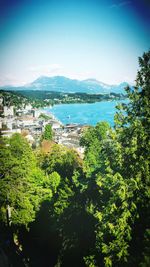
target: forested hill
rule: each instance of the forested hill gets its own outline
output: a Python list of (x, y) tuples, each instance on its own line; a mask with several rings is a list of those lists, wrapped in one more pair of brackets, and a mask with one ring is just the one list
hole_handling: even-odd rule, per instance
[(110, 267), (150, 267), (150, 261), (150, 137), (149, 132), (150, 124), (150, 50), (139, 59), (139, 70), (137, 75), (135, 87), (125, 89), (130, 102), (126, 104), (119, 104), (115, 119), (115, 126), (113, 130), (107, 122), (98, 123), (95, 127), (85, 127), (80, 142), (85, 149), (83, 161), (75, 151), (55, 143), (46, 135), (42, 135), (40, 146), (33, 150), (21, 134), (15, 134), (10, 138), (4, 138), (0, 135), (0, 155), (1, 159), (0, 172), (0, 260), (3, 266), (22, 267)]
[(34, 107), (42, 107), (56, 104), (77, 103), (93, 103), (102, 101), (113, 100), (117, 100), (124, 99), (128, 96), (121, 94), (114, 93), (106, 94), (97, 94), (77, 93), (66, 93), (49, 91), (33, 90), (20, 90), (16, 91), (0, 90), (0, 96), (4, 97), (5, 101), (5, 104), (9, 104), (17, 106), (23, 102), (27, 102), (31, 103)]

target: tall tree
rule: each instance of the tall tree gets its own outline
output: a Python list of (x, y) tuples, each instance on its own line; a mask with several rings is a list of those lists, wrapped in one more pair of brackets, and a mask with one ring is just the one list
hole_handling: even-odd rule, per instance
[(49, 124), (48, 123), (45, 127), (44, 132), (42, 136), (42, 139), (45, 140), (52, 140), (53, 135), (52, 126)]
[(1, 215), (0, 219), (5, 222), (7, 222), (6, 214), (8, 206), (10, 207), (12, 224), (17, 225), (22, 224), (26, 225), (30, 222), (34, 220), (36, 211), (38, 210), (41, 202), (46, 198), (50, 199), (52, 195), (52, 191), (47, 184), (47, 179), (44, 175), (42, 171), (36, 166), (36, 160), (34, 155), (26, 140), (19, 134), (15, 134), (9, 139), (5, 140), (1, 139), (1, 148), (0, 153), (2, 165), (1, 166), (0, 189), (1, 193), (0, 197), (1, 211)]
[[(150, 52), (144, 54), (142, 58), (139, 58), (139, 62), (140, 68), (137, 75), (136, 86), (131, 88), (126, 88), (129, 104), (121, 104), (115, 117), (115, 130), (110, 130), (105, 138), (101, 141), (97, 139), (97, 145), (90, 150), (90, 148), (95, 142), (95, 136), (93, 136), (93, 140), (86, 138), (86, 154), (85, 159), (91, 173), (88, 184), (87, 195), (87, 211), (96, 218), (95, 231), (96, 234), (95, 247), (90, 251), (93, 252), (85, 257), (85, 264), (93, 266), (148, 266), (150, 263), (149, 253), (150, 245), (149, 237), (150, 205), (150, 195), (149, 191), (150, 181), (149, 167), (150, 153), (150, 138), (149, 140), (150, 119)], [(97, 147), (102, 147), (99, 151), (100, 155), (96, 156)], [(97, 166), (94, 167), (93, 158)]]
[[(150, 173), (149, 169), (150, 159), (150, 135), (149, 131), (150, 127), (150, 51), (143, 54), (143, 57), (139, 58), (139, 64), (140, 68), (137, 73), (136, 86), (132, 88), (126, 88), (130, 102), (128, 105), (123, 105), (120, 107), (124, 112), (123, 114), (120, 110), (116, 116), (116, 130), (119, 141), (121, 145), (122, 157), (122, 167), (120, 171), (126, 180), (130, 181), (132, 179), (136, 185), (136, 189), (134, 192), (133, 200), (136, 206), (137, 219), (136, 218), (132, 228), (132, 240), (130, 250), (131, 254), (129, 262), (130, 262), (131, 266), (136, 265), (141, 261), (141, 266), (148, 266), (150, 263), (150, 259), (148, 255), (150, 255), (150, 227), (149, 223), (150, 219)], [(134, 251), (139, 251), (135, 255)]]

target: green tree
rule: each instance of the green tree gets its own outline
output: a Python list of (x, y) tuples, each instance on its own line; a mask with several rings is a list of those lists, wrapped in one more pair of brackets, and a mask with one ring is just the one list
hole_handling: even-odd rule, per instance
[(103, 167), (104, 162), (103, 151), (103, 144), (107, 141), (109, 137), (110, 127), (108, 123), (106, 122), (99, 122), (101, 123), (97, 123), (96, 127), (92, 127), (92, 126), (86, 129), (82, 136), (80, 140), (80, 145), (85, 147), (85, 150), (84, 165), (86, 173), (90, 175), (93, 171), (94, 172), (100, 168)]
[(66, 148), (66, 147), (61, 145), (55, 144), (53, 144), (50, 149), (49, 153), (41, 153), (41, 151), (40, 150), (38, 154), (39, 162), (39, 166), (40, 166), (42, 170), (44, 170), (46, 174), (50, 174), (55, 171), (63, 178), (69, 178), (70, 180), (76, 170), (77, 171), (82, 172), (82, 161), (81, 159), (75, 150)]
[[(136, 87), (126, 89), (129, 100), (129, 104), (123, 104), (118, 107), (118, 111), (115, 117), (115, 130), (109, 130), (103, 141), (96, 139), (97, 143), (95, 143), (95, 135), (86, 136), (85, 143), (86, 147), (85, 158), (86, 164), (89, 168), (88, 172), (87, 205), (87, 211), (96, 218), (97, 222), (94, 230), (96, 234), (95, 246), (93, 248), (91, 253), (85, 257), (85, 261), (90, 257), (96, 266), (147, 266), (150, 262), (149, 254), (150, 248), (149, 234), (150, 208), (150, 196), (149, 192), (150, 180), (149, 168), (150, 150), (149, 130), (150, 128), (150, 108), (150, 51), (142, 56), (139, 60), (140, 68), (137, 75)], [(96, 151), (100, 146), (100, 149), (97, 156)], [(92, 129), (92, 134), (96, 132)]]
[(44, 132), (42, 136), (42, 140), (52, 140), (53, 136), (52, 126), (49, 124), (48, 123), (45, 127), (45, 128)]
[(149, 226), (150, 216), (150, 174), (149, 170), (150, 158), (150, 137), (149, 133), (150, 125), (150, 77), (150, 51), (143, 54), (143, 57), (139, 58), (139, 64), (140, 68), (137, 73), (136, 86), (132, 88), (126, 88), (130, 102), (128, 105), (124, 105), (120, 106), (120, 110), (116, 116), (116, 129), (118, 140), (121, 144), (122, 158), (122, 166), (121, 171), (127, 181), (130, 181), (132, 178), (137, 186), (137, 188), (134, 192), (133, 200), (136, 206), (136, 210), (137, 216), (132, 227), (132, 240), (131, 245), (129, 251), (131, 252), (129, 261), (131, 266), (136, 265), (141, 261), (142, 262), (140, 266), (147, 266), (146, 264), (144, 265), (144, 259), (147, 264), (150, 264), (150, 257), (147, 255), (150, 255), (150, 239), (149, 234), (150, 230)]
[(19, 134), (15, 134), (9, 139), (1, 139), (1, 148), (0, 153), (2, 165), (1, 164), (0, 191), (1, 191), (0, 200), (1, 211), (0, 216), (0, 220), (7, 223), (7, 219), (6, 214), (8, 206), (9, 205), (11, 212), (11, 220), (12, 224), (17, 225), (22, 224), (26, 225), (30, 222), (34, 220), (36, 212), (39, 208), (41, 202), (45, 199), (51, 199), (52, 195), (52, 191), (49, 186), (47, 179), (44, 174), (36, 165), (36, 160), (34, 155), (26, 140)]

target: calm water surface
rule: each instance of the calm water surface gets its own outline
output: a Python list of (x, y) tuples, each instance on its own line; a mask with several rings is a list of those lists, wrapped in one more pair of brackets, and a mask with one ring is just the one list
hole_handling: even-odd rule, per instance
[(47, 108), (43, 109), (48, 113), (51, 113), (60, 121), (64, 124), (71, 123), (85, 124), (92, 125), (96, 125), (97, 122), (101, 121), (105, 121), (109, 122), (112, 127), (114, 124), (114, 115), (116, 111), (116, 110), (115, 106), (120, 102), (127, 102), (127, 100), (123, 100), (121, 101), (106, 101), (98, 102), (90, 104), (89, 103), (79, 104), (62, 104), (56, 105), (51, 108)]

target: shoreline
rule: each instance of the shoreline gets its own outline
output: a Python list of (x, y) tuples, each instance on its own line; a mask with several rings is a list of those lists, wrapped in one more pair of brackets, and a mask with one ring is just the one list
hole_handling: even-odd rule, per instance
[[(41, 115), (43, 113), (51, 117), (51, 118), (63, 126), (65, 125), (54, 115), (54, 114), (49, 111), (44, 110), (47, 108), (51, 108), (49, 105), (48, 107), (44, 107), (44, 109), (42, 109)], [(43, 111), (44, 111), (45, 112), (43, 112)]]
[(90, 125), (95, 126), (98, 122), (103, 121), (107, 121), (113, 128), (114, 124), (114, 116), (117, 110), (116, 111), (116, 106), (120, 103), (125, 102), (125, 104), (128, 100), (126, 99), (124, 100), (119, 100), (107, 101), (107, 100), (99, 102), (89, 103), (82, 103), (64, 104), (58, 104), (51, 106), (44, 107), (41, 111), (42, 112), (50, 116), (61, 124), (63, 125), (70, 124), (75, 124)]

